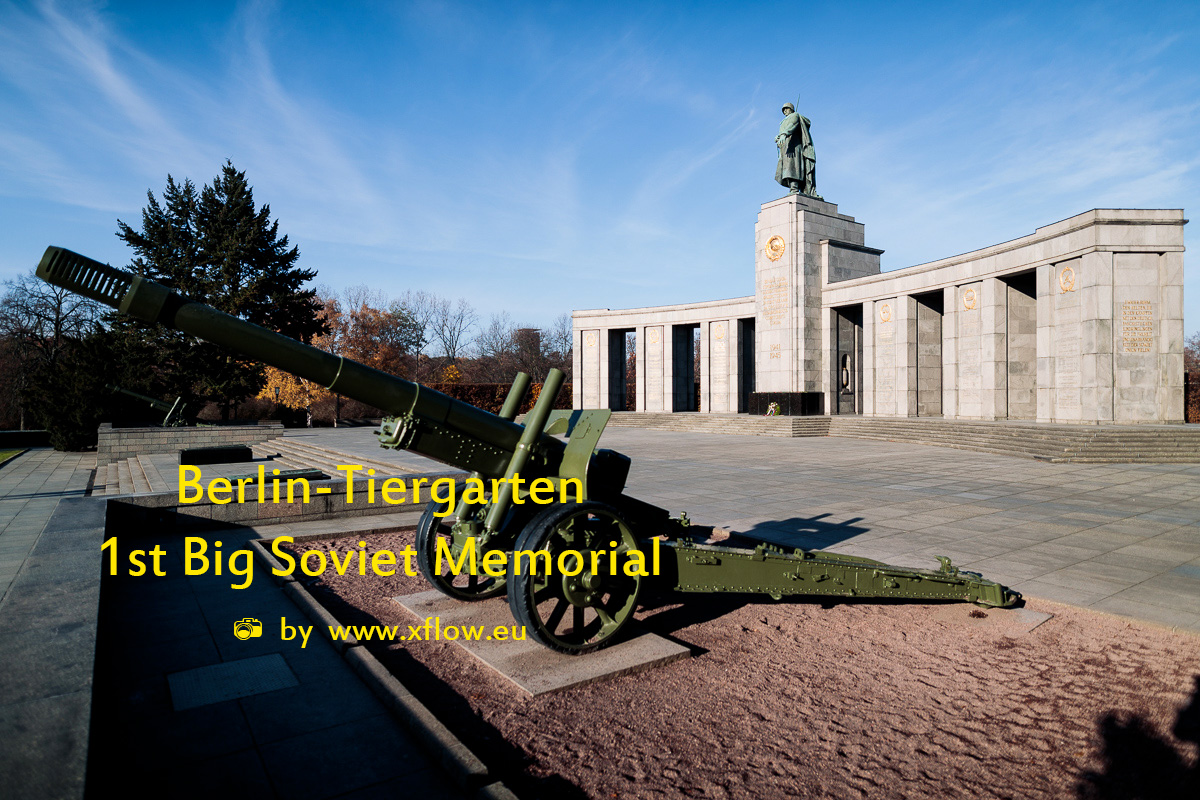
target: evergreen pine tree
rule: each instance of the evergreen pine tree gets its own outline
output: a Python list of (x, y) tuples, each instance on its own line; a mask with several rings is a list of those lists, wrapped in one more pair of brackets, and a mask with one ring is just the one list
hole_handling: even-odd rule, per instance
[[(295, 266), (300, 254), (279, 231), (278, 221), (272, 221), (268, 204), (256, 211), (252, 191), (244, 174), (227, 161), (220, 175), (198, 193), (189, 179), (177, 184), (169, 175), (161, 204), (149, 190), (140, 232), (118, 220), (118, 236), (136, 251), (131, 269), (229, 314), (304, 341), (325, 331), (315, 290), (301, 288), (317, 273)], [(217, 346), (159, 328), (154, 330), (128, 320), (113, 320), (114, 327), (124, 334), (126, 351), (146, 359), (145, 387), (155, 394), (191, 397), (219, 402), (226, 418), (236, 403), (261, 391), (264, 379), (261, 365), (240, 361)]]

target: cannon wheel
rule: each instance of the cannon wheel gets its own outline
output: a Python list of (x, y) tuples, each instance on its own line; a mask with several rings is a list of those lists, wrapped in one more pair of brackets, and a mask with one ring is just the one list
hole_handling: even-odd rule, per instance
[[(542, 512), (527, 525), (514, 547), (515, 551), (549, 551), (551, 568), (547, 574), (539, 558), (537, 571), (528, 568), (529, 558), (522, 558), (522, 573), (517, 575), (511, 563), (509, 577), (512, 588), (508, 598), (514, 617), (536, 641), (551, 649), (570, 654), (587, 653), (612, 644), (625, 624), (633, 617), (641, 585), (641, 575), (629, 576), (624, 571), (628, 553), (637, 549), (636, 540), (627, 523), (613, 507), (597, 502), (590, 501), (555, 506)], [(592, 552), (604, 550), (597, 560), (598, 572), (591, 572)], [(617, 552), (616, 572), (611, 571), (610, 552)], [(583, 570), (577, 575), (566, 575), (564, 571), (574, 571), (580, 566)], [(577, 551), (579, 556), (563, 555), (567, 550)], [(564, 560), (565, 570), (560, 569), (560, 555)]]
[[(418, 523), (416, 534), (417, 561), (420, 572), (434, 587), (446, 595), (462, 601), (478, 601), (501, 595), (506, 591), (506, 581), (482, 574), (475, 575), (467, 574), (454, 575), (447, 564), (443, 563), (440, 574), (437, 570), (436, 557), (438, 540), (446, 541), (452, 553), (457, 557), (460, 544), (452, 530), (453, 520), (450, 516), (442, 517), (434, 516), (445, 508), (445, 503), (434, 500), (428, 504)], [(479, 556), (482, 562), (482, 552)]]

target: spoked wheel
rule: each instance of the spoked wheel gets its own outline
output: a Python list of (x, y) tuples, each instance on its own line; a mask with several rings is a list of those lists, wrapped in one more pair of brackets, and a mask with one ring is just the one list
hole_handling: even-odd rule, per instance
[(545, 570), (545, 557), (521, 558), (519, 575), (511, 563), (509, 603), (515, 618), (535, 640), (552, 649), (569, 654), (583, 654), (612, 644), (623, 626), (633, 617), (641, 584), (641, 575), (625, 575), (625, 566), (638, 545), (628, 525), (613, 507), (592, 501), (551, 507), (533, 519), (516, 542), (515, 551), (547, 551), (551, 569)]
[[(437, 589), (448, 596), (464, 601), (482, 600), (503, 594), (507, 588), (505, 578), (497, 578), (484, 574), (481, 566), (479, 574), (469, 574), (468, 563), (461, 574), (454, 574), (449, 560), (444, 553), (439, 571), (437, 560), (438, 541), (444, 542), (457, 564), (468, 536), (454, 531), (455, 515), (440, 517), (434, 515), (444, 510), (446, 504), (435, 500), (428, 504), (417, 526), (416, 537), (417, 560), (419, 569), (425, 578)], [(482, 563), (484, 553), (477, 552), (478, 562)], [(465, 512), (473, 507), (462, 505)]]

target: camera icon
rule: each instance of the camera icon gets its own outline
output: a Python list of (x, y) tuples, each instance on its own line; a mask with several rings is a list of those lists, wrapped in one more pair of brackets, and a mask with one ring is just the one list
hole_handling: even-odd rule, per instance
[(234, 636), (240, 640), (245, 640), (262, 636), (262, 624), (259, 620), (252, 618), (245, 618), (234, 623)]

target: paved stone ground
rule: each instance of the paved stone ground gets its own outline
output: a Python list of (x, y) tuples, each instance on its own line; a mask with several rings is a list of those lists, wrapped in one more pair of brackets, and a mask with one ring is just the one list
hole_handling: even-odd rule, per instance
[[(301, 637), (283, 641), (280, 624), (313, 625), (258, 564), (250, 587), (232, 590), (230, 575), (184, 575), (182, 536), (154, 533), (137, 537), (136, 547), (164, 546), (164, 576), (105, 578), (96, 662), (96, 695), (92, 716), (93, 730), (104, 734), (90, 739), (89, 789), (120, 787), (127, 796), (302, 798), (365, 797), (462, 797), (436, 762), (398, 722), (327, 641), (314, 630), (305, 647)], [(237, 669), (262, 656), (280, 657), (297, 684), (180, 709), (167, 677), (221, 664)], [(245, 544), (250, 538), (281, 533), (280, 526), (204, 532), (205, 539), (222, 541), (226, 553)], [(240, 641), (233, 635), (234, 623), (249, 616), (263, 623), (262, 637)], [(371, 528), (414, 524), (412, 513), (370, 517)], [(296, 523), (286, 528), (292, 534), (329, 532), (329, 523)], [(346, 532), (364, 527), (368, 518), (339, 520)]]
[[(460, 797), (441, 769), (324, 639), (312, 638), (306, 648), (280, 638), (280, 620), (311, 624), (259, 568), (250, 589), (232, 590), (230, 575), (183, 576), (181, 535), (129, 530), (136, 548), (164, 545), (166, 578), (116, 576), (100, 584), (103, 499), (84, 497), (95, 456), (39, 449), (30, 451), (0, 467), (0, 562), (5, 593), (0, 606), (0, 770), (24, 797), (83, 797), (85, 765), (90, 764), (88, 794), (120, 790), (127, 796), (235, 796), (280, 797), (389, 796)], [(180, 710), (174, 708), (167, 675), (271, 654), (281, 655), (297, 685)], [(327, 533), (415, 524), (415, 514), (407, 513), (271, 526), (267, 535)], [(264, 621), (264, 637), (241, 642), (232, 635), (231, 623), (248, 616)], [(226, 553), (259, 533), (253, 528), (206, 532), (208, 539), (224, 538)]]
[[(850, 553), (918, 566), (934, 566), (933, 554), (944, 554), (1028, 594), (1200, 631), (1200, 465), (1106, 465), (1054, 464), (940, 448), (836, 438), (780, 439), (617, 429), (609, 432), (602, 443), (633, 457), (629, 493), (689, 515), (699, 523), (725, 526), (786, 544)], [(344, 731), (348, 748), (385, 719), (352, 687), (355, 722), (340, 725), (337, 716), (314, 716), (331, 727), (298, 729), (274, 724), (273, 700), (232, 700), (229, 709), (202, 711), (191, 728), (174, 726), (161, 687), (167, 672), (262, 652), (259, 641), (243, 652), (227, 630), (230, 619), (256, 614), (267, 619), (299, 612), (274, 605), (283, 598), (265, 590), (248, 610), (246, 593), (231, 597), (227, 582), (200, 576), (173, 587), (130, 582), (110, 596), (121, 625), (138, 624), (144, 636), (129, 636), (124, 643), (144, 642), (145, 651), (116, 674), (132, 682), (124, 690), (154, 688), (145, 707), (128, 704), (116, 713), (138, 717), (137, 741), (215, 743), (215, 748), (175, 751), (190, 763), (209, 763), (211, 781), (247, 770), (278, 794), (327, 794), (352, 788), (333, 784), (336, 770), (307, 786), (287, 784), (284, 777), (329, 737)], [(29, 556), (59, 501), (85, 493), (92, 456), (34, 449), (0, 468), (0, 586), (7, 588)], [(434, 465), (408, 453), (380, 450), (368, 428), (288, 432), (314, 444), (419, 468)], [(320, 701), (310, 680), (340, 698), (343, 688), (332, 667), (314, 662), (311, 675), (293, 690), (297, 704)], [(235, 707), (241, 715), (240, 740), (216, 741), (203, 730)], [(376, 527), (383, 518), (361, 518), (315, 523), (313, 529)], [(375, 787), (399, 789), (404, 779), (381, 774), (369, 776)], [(13, 602), (0, 601), (0, 624), (33, 625), (12, 617)], [(195, 646), (186, 663), (173, 661), (181, 645)], [(45, 716), (12, 724), (52, 727)], [(244, 708), (261, 703), (261, 722)], [(12, 670), (25, 662), (10, 651)]]
[(95, 455), (91, 453), (64, 453), (42, 448), (29, 450), (0, 467), (0, 603), (7, 592), (14, 578), (30, 552), (58, 503), (63, 497), (82, 496), (86, 493), (90, 472), (95, 466)]
[[(1030, 595), (1200, 631), (1200, 465), (1106, 464), (1051, 464), (1019, 458), (936, 447), (831, 437), (793, 439), (610, 429), (600, 443), (633, 457), (628, 493), (688, 515), (698, 523), (728, 527), (781, 544), (853, 554), (909, 566), (936, 568), (935, 554), (951, 556), (955, 562)], [(287, 432), (312, 444), (419, 467), (416, 455), (381, 450), (368, 427)]]

